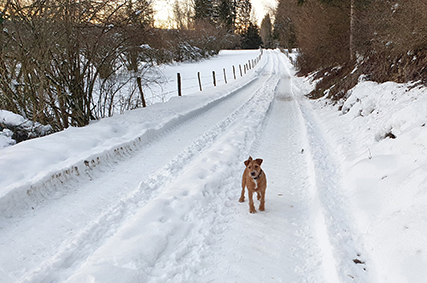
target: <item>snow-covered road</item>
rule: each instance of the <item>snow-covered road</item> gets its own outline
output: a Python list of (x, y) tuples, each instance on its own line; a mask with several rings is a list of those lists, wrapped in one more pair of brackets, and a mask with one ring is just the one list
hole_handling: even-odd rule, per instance
[[(97, 152), (89, 150), (56, 168), (42, 171), (46, 175), (35, 180), (32, 175), (18, 185), (4, 183), (8, 190), (1, 194), (0, 237), (0, 282), (315, 282), (371, 282), (363, 264), (365, 254), (358, 240), (349, 214), (339, 192), (341, 181), (340, 165), (335, 159), (333, 150), (324, 137), (300, 92), (293, 87), (288, 59), (278, 51), (265, 51), (261, 62), (248, 78), (239, 84), (224, 86), (205, 98), (190, 96), (151, 106), (151, 112), (137, 111), (90, 125), (86, 131), (95, 134), (104, 129), (117, 135), (108, 145), (95, 139)], [(249, 215), (247, 202), (239, 203), (241, 176), (244, 169), (243, 162), (250, 155), (264, 159), (263, 168), (267, 176), (266, 211)], [(127, 118), (133, 121), (143, 120), (146, 131), (123, 141), (114, 126), (128, 123)], [(5, 151), (10, 156), (19, 149), (30, 149), (34, 140)], [(77, 134), (85, 137), (85, 129), (69, 129)], [(56, 143), (55, 137), (46, 137), (40, 141)], [(182, 110), (170, 114), (174, 105)]]

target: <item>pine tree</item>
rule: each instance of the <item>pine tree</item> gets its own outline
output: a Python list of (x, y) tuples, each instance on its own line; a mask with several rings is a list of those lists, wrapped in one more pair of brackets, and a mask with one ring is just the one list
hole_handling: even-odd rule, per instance
[(247, 30), (249, 26), (251, 21), (250, 21), (252, 6), (250, 0), (235, 0), (235, 5), (236, 15), (235, 24), (236, 32), (239, 34), (243, 34)]
[(235, 15), (235, 10), (234, 3), (230, 0), (219, 0), (218, 7), (217, 5), (218, 21), (217, 25), (223, 28), (228, 32), (230, 32), (234, 31)]
[(257, 25), (250, 22), (248, 27), (246, 31), (242, 34), (241, 48), (244, 49), (258, 49), (262, 44), (262, 40), (259, 34), (259, 29)]
[(210, 0), (194, 0), (194, 13), (195, 11), (194, 18), (195, 22), (206, 21), (207, 21), (212, 24), (214, 23), (214, 5), (212, 1)]

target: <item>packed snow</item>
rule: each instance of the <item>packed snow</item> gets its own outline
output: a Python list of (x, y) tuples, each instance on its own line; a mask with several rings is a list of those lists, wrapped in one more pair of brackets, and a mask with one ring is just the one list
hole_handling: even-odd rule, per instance
[(366, 261), (367, 266), (378, 282), (425, 282), (427, 277), (427, 240), (425, 236), (427, 232), (427, 148), (427, 88), (416, 83), (400, 84), (389, 82), (381, 84), (361, 80), (357, 86), (350, 91), (349, 96), (339, 112), (337, 106), (330, 106), (324, 99), (312, 103), (314, 112), (320, 117), (322, 127), (327, 134), (330, 143), (335, 147), (345, 176), (342, 192), (346, 195), (348, 208), (356, 216), (354, 220), (369, 257)]
[[(201, 62), (162, 66), (160, 71), (168, 83), (153, 88), (152, 101), (148, 107), (101, 120), (82, 128), (74, 128), (0, 149), (0, 282), (338, 282), (424, 282), (426, 277), (427, 185), (427, 90), (417, 84), (375, 83), (362, 80), (348, 94), (347, 101), (334, 104), (325, 99), (310, 101), (305, 96), (313, 87), (310, 79), (297, 77), (289, 59), (278, 50), (264, 50), (259, 63), (234, 79), (230, 69), (260, 56), (260, 50), (223, 51), (215, 58)], [(266, 211), (249, 214), (248, 202), (239, 203), (244, 162), (250, 156), (263, 159), (262, 167), (267, 176)], [(176, 74), (178, 70), (185, 80), (183, 97), (176, 97)], [(211, 85), (212, 71), (222, 75), (224, 67), (229, 81), (219, 79), (217, 86)], [(205, 85), (199, 90), (196, 72), (201, 72)]]

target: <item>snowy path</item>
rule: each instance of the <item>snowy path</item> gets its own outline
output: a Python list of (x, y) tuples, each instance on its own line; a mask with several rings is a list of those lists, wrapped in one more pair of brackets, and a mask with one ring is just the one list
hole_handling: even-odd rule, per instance
[[(0, 282), (264, 282), (370, 282), (361, 266), (353, 262), (362, 252), (355, 241), (352, 228), (337, 190), (340, 185), (339, 166), (330, 155), (331, 151), (316, 126), (316, 119), (305, 109), (301, 94), (292, 92), (292, 81), (285, 57), (277, 51), (267, 51), (255, 79), (221, 98), (199, 109), (166, 131), (153, 132), (149, 143), (110, 160), (56, 186), (52, 192), (46, 189), (46, 196), (33, 211), (20, 210), (1, 221), (0, 246), (3, 255), (0, 259)], [(243, 162), (249, 156), (264, 158), (263, 166), (268, 178), (266, 210), (250, 216), (247, 203), (238, 203)]]

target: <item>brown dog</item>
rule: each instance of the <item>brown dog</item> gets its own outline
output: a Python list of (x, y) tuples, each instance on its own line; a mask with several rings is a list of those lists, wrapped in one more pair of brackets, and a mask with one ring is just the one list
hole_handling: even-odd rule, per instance
[(253, 193), (257, 192), (257, 198), (260, 202), (259, 210), (264, 212), (265, 208), (265, 194), (267, 182), (265, 173), (260, 166), (264, 160), (258, 159), (253, 160), (251, 156), (250, 158), (243, 163), (247, 166), (246, 167), (243, 174), (242, 181), (242, 192), (240, 197), (239, 202), (244, 202), (245, 186), (248, 190), (249, 206), (249, 212), (254, 213), (256, 212), (254, 204), (252, 197)]

